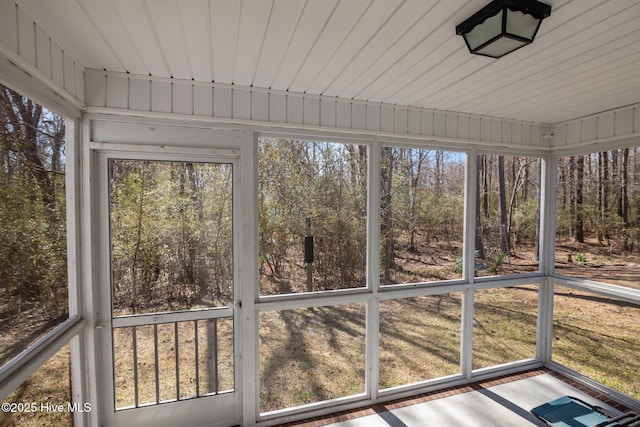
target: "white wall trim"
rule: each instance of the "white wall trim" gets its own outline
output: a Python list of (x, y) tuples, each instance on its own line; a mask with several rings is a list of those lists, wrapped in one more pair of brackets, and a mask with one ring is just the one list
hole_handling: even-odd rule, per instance
[(385, 138), (398, 137), (420, 139), (434, 139), (438, 141), (530, 150), (549, 150), (550, 139), (544, 136), (550, 134), (550, 126), (543, 124), (470, 114), (323, 96), (213, 83), (92, 70), (85, 70), (85, 92), (88, 111), (92, 113), (144, 116), (179, 119), (186, 118), (241, 125), (342, 132), (352, 134), (363, 134)]
[(613, 149), (631, 145), (640, 145), (640, 103), (590, 115), (554, 125), (553, 129), (552, 144), (553, 150), (559, 153), (586, 152), (592, 152)]
[(43, 27), (33, 20), (30, 13), (23, 4), (11, 1), (0, 1), (0, 73), (0, 80), (45, 106), (49, 108), (62, 109), (65, 115), (74, 116), (84, 108), (84, 66), (67, 52), (60, 45)]

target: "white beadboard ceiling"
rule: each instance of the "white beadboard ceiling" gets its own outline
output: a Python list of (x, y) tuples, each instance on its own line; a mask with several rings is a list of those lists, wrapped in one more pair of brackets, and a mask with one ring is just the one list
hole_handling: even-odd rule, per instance
[(553, 6), (551, 16), (544, 20), (534, 43), (497, 60), (469, 54), (462, 38), (455, 35), (455, 26), (489, 2), (484, 0), (18, 0), (45, 29), (86, 68), (300, 92), (345, 98), (479, 114), (552, 124), (594, 113), (640, 102), (640, 0), (545, 0)]

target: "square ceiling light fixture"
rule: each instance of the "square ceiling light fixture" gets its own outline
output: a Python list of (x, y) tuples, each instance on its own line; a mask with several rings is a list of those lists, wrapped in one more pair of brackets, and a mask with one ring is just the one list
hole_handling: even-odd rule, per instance
[(495, 58), (499, 58), (532, 42), (533, 41), (543, 19), (550, 16), (551, 6), (534, 0), (494, 0), (479, 11), (456, 27), (456, 34), (463, 36), (471, 53)]

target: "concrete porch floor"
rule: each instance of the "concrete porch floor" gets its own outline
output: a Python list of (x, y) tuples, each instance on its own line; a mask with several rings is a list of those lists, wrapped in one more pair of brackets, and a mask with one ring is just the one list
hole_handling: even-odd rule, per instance
[(319, 426), (342, 427), (412, 427), (416, 426), (443, 427), (471, 426), (486, 427), (509, 427), (546, 426), (529, 412), (532, 408), (564, 395), (575, 396), (589, 403), (622, 413), (628, 409), (601, 394), (557, 373), (544, 369), (539, 369), (460, 387), (455, 387), (437, 392), (421, 394), (412, 398), (374, 405), (354, 411), (287, 424), (288, 427), (315, 427)]

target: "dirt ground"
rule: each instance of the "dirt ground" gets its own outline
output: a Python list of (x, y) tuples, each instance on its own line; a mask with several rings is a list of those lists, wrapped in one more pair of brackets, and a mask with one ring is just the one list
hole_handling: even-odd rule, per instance
[(609, 247), (600, 246), (595, 239), (591, 239), (584, 243), (580, 243), (569, 241), (558, 241), (556, 245), (556, 273), (564, 275), (593, 280), (628, 287), (635, 289), (640, 289), (640, 253), (627, 254), (616, 251), (611, 251)]

